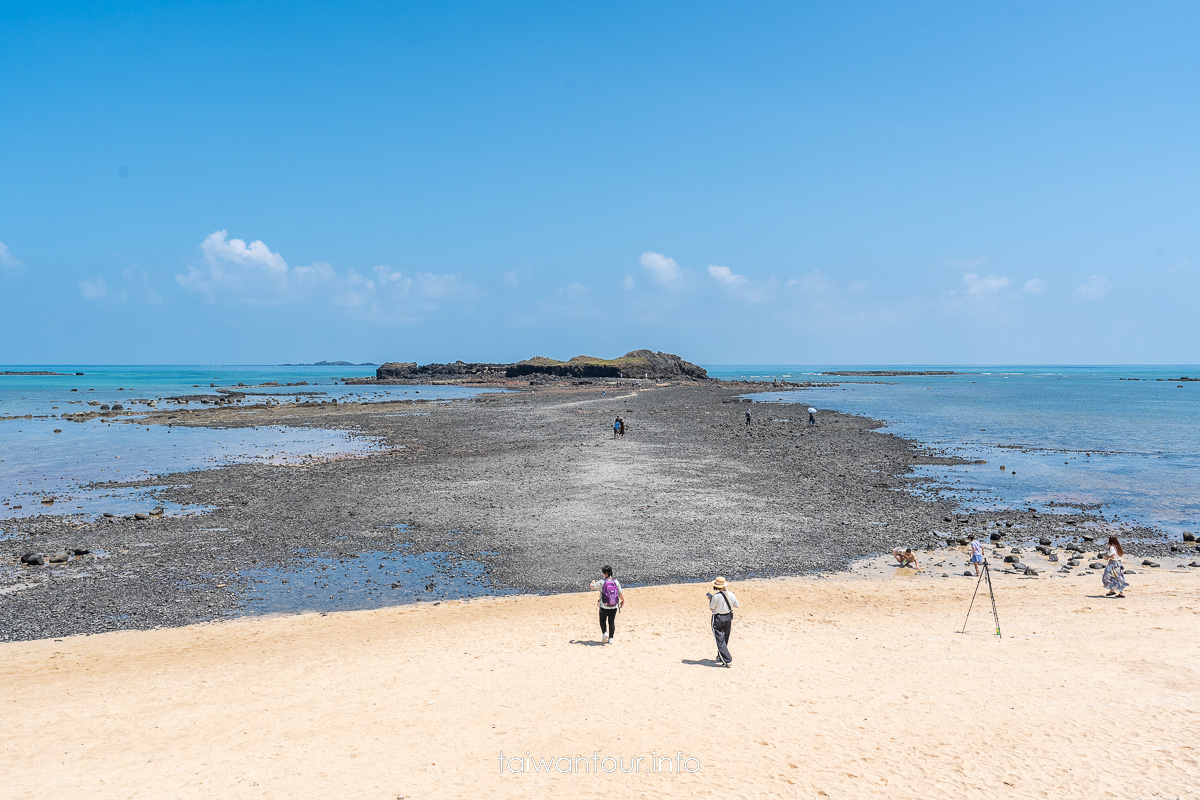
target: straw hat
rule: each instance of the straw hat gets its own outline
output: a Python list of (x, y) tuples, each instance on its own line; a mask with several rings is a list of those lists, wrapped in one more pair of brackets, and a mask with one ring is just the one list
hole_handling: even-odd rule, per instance
[(713, 584), (713, 588), (718, 591), (726, 589), (726, 579), (722, 576), (717, 576), (714, 580)]

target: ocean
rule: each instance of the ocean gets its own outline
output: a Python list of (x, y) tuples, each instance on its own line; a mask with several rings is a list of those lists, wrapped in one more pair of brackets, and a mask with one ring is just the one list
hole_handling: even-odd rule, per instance
[[(919, 468), (917, 474), (930, 477), (943, 494), (955, 498), (965, 509), (1031, 507), (1052, 511), (1060, 506), (1095, 507), (1110, 519), (1156, 528), (1178, 538), (1185, 531), (1200, 532), (1200, 382), (1174, 380), (1183, 377), (1200, 378), (1200, 367), (1193, 365), (1131, 366), (715, 366), (707, 368), (713, 378), (804, 381), (838, 381), (838, 386), (755, 395), (759, 399), (798, 403), (797, 415), (806, 420), (808, 406), (868, 416), (886, 422), (885, 430), (984, 464)], [(837, 377), (825, 373), (844, 370), (950, 370), (960, 374), (941, 376)]]
[[(154, 489), (93, 487), (92, 483), (143, 481), (157, 476), (238, 463), (299, 463), (310, 459), (371, 452), (382, 447), (378, 440), (343, 431), (316, 428), (269, 426), (227, 429), (149, 426), (95, 419), (79, 423), (65, 420), (63, 416), (119, 403), (127, 410), (150, 412), (149, 400), (157, 401), (159, 408), (204, 407), (198, 399), (178, 404), (162, 401), (172, 397), (218, 398), (221, 391), (277, 383), (281, 386), (249, 389), (245, 403), (262, 402), (265, 396), (284, 402), (295, 400), (381, 401), (391, 399), (447, 400), (475, 396), (481, 390), (455, 386), (406, 386), (342, 385), (341, 379), (374, 375), (374, 367), (188, 366), (0, 365), (0, 372), (53, 372), (57, 375), (0, 375), (0, 520), (49, 513), (92, 518), (104, 513), (124, 515), (162, 505), (168, 515), (204, 512), (204, 507), (185, 508), (159, 499)], [(42, 501), (54, 497), (52, 506)]]
[[(864, 415), (884, 421), (886, 430), (983, 464), (918, 468), (941, 492), (954, 498), (965, 508), (1096, 507), (1109, 518), (1157, 528), (1176, 536), (1200, 529), (1200, 382), (1179, 382), (1181, 376), (1200, 377), (1198, 365), (1136, 366), (891, 366), (708, 365), (712, 378), (836, 382), (837, 386), (763, 393), (756, 398), (798, 403), (797, 416), (805, 419), (807, 406)], [(474, 396), (481, 390), (450, 386), (346, 386), (340, 379), (373, 375), (374, 367), (136, 366), (49, 365), (45, 366), (0, 366), (0, 370), (60, 372), (66, 375), (0, 377), (0, 519), (50, 513), (92, 517), (103, 512), (127, 514), (153, 504), (166, 506), (168, 514), (201, 513), (206, 509), (169, 506), (141, 488), (94, 488), (93, 481), (125, 482), (235, 463), (295, 463), (309, 458), (368, 452), (381, 446), (378, 441), (346, 431), (272, 426), (232, 429), (183, 428), (61, 419), (63, 414), (97, 408), (87, 403), (122, 404), (126, 409), (149, 410), (142, 400), (190, 395), (218, 396), (218, 390), (274, 382), (307, 384), (256, 389), (282, 401), (297, 398), (373, 401), (403, 398), (442, 400)], [(840, 377), (825, 374), (837, 370), (951, 370), (958, 374), (935, 376)], [(40, 502), (49, 495), (57, 499), (52, 507)]]

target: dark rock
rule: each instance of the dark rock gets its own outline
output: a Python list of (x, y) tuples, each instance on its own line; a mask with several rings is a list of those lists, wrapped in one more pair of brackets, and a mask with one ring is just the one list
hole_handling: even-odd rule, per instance
[(165, 513), (165, 509), (160, 506), (155, 508), (150, 512), (150, 515), (155, 516), (163, 516)]
[(1200, 568), (1200, 561), (1193, 561), (1188, 564), (1189, 567), (1197, 568)]
[(150, 518), (148, 514), (142, 512), (138, 512), (133, 515), (135, 520), (144, 521)]
[(1146, 559), (1141, 562), (1143, 566), (1146, 566), (1154, 568), (1159, 568), (1161, 565), (1157, 562), (1155, 562), (1149, 559)]
[(1193, 533), (1189, 532), (1184, 532), (1182, 535), (1182, 540), (1185, 542), (1196, 542), (1196, 537)]
[(1019, 547), (1014, 547), (1009, 551), (1013, 554), (1020, 554), (1024, 551)]
[(21, 563), (36, 565), (42, 565), (43, 561), (42, 554), (35, 552), (29, 552), (22, 555), (20, 558)]
[(1092, 534), (1082, 534), (1081, 538), (1084, 542), (1088, 543), (1095, 542), (1096, 536)]
[(1060, 560), (1056, 553), (1050, 553), (1048, 556), (1048, 560), (1052, 563), (1056, 563)]
[(1039, 574), (1037, 570), (1031, 566), (1026, 566), (1023, 573), (1027, 576), (1036, 576)]
[(119, 403), (116, 403), (112, 405), (112, 410), (115, 411), (120, 411), (124, 410), (124, 409), (123, 405)]
[(1046, 545), (1039, 544), (1035, 549), (1044, 555), (1048, 556), (1052, 554), (1053, 550), (1052, 548)]
[(965, 570), (963, 573), (964, 576), (970, 577), (974, 576), (974, 574), (972, 570)]
[(1038, 540), (1040, 545), (1047, 546), (1052, 544), (1052, 540), (1048, 537), (1042, 537)]
[(1003, 559), (1004, 563), (1019, 563), (1019, 557), (1015, 555), (1005, 555)]
[(1069, 567), (1077, 567), (1081, 563), (1080, 559), (1074, 558), (1069, 559), (1067, 563)]
[(49, 563), (63, 563), (69, 561), (70, 557), (69, 553), (63, 551), (51, 554), (47, 559)]
[(1003, 534), (999, 532), (992, 532), (989, 537), (991, 541), (998, 541), (1003, 538)]
[(948, 516), (944, 516), (942, 519), (943, 522), (949, 523), (953, 521), (952, 517)]
[(1006, 520), (1004, 524), (1006, 528), (1011, 528), (1015, 525), (1014, 524), (1011, 520)]
[(1105, 563), (1097, 561), (1093, 561), (1088, 565), (1090, 569), (1103, 570), (1105, 567)]
[(90, 549), (84, 548), (73, 548), (71, 551), (74, 555), (79, 556), (87, 555), (91, 553)]

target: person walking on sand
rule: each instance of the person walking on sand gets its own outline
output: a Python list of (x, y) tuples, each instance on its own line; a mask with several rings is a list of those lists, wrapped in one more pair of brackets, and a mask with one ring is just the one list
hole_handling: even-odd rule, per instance
[(617, 416), (613, 424), (614, 438), (615, 440), (620, 434), (621, 420), (620, 416)]
[(615, 635), (615, 621), (617, 613), (624, 605), (623, 591), (620, 584), (613, 576), (612, 567), (607, 565), (602, 568), (602, 579), (591, 581), (590, 588), (594, 590), (599, 589), (600, 596), (597, 602), (599, 610), (599, 619), (603, 645), (613, 643)]
[(1128, 584), (1124, 576), (1123, 563), (1122, 559), (1124, 554), (1122, 546), (1116, 536), (1109, 536), (1108, 541), (1107, 564), (1102, 574), (1102, 584), (1108, 590), (1106, 596), (1114, 596), (1118, 598), (1125, 598), (1124, 591)]
[(746, 426), (751, 426), (751, 413), (748, 409), (745, 413), (745, 422)]
[(983, 562), (983, 550), (982, 545), (973, 533), (968, 536), (970, 551), (970, 562), (973, 566), (977, 577), (980, 572), (980, 566)]
[(709, 608), (712, 615), (711, 624), (717, 648), (717, 661), (725, 667), (731, 667), (732, 657), (727, 646), (731, 636), (733, 616), (733, 609), (739, 607), (738, 600), (732, 591), (727, 589), (725, 577), (719, 576), (714, 579), (713, 586), (714, 592), (706, 594), (709, 600)]

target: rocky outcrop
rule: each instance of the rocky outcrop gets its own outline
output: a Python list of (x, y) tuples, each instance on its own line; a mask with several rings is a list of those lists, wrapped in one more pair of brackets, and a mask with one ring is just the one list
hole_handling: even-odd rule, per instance
[(544, 376), (566, 378), (646, 378), (660, 380), (708, 380), (707, 372), (703, 368), (684, 360), (677, 355), (647, 350), (636, 350), (614, 359), (604, 359), (587, 356), (577, 356), (566, 362), (543, 357), (536, 357), (513, 364), (471, 363), (459, 361), (449, 364), (435, 364), (419, 365), (414, 362), (388, 362), (377, 369), (377, 379), (386, 380), (519, 378), (527, 376)]

